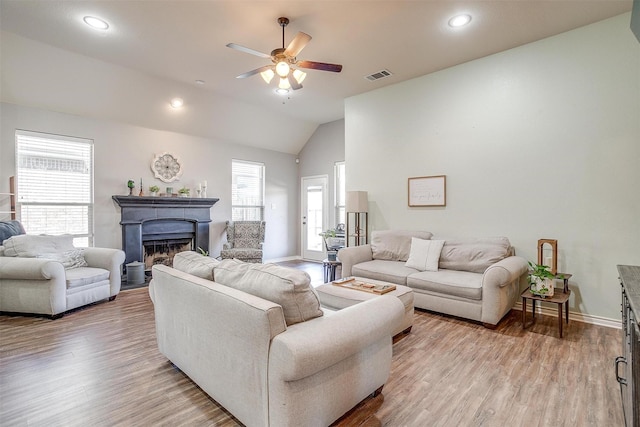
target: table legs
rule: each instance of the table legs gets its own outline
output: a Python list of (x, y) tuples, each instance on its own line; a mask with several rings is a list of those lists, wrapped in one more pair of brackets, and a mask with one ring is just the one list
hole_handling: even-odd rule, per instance
[(331, 281), (334, 281), (336, 277), (336, 265), (334, 264), (324, 264), (323, 268), (324, 276), (324, 283), (327, 283)]
[(559, 303), (561, 304), (558, 304), (558, 315), (559, 331), (559, 335), (561, 339), (563, 336), (563, 314), (562, 316), (563, 308), (564, 304), (563, 303)]
[[(569, 301), (561, 303), (557, 303), (558, 307), (558, 313), (559, 335), (561, 339), (563, 336), (563, 318), (564, 316), (564, 320), (568, 325), (569, 321)], [(522, 325), (524, 330), (526, 327), (526, 320), (527, 302), (527, 298), (523, 297), (522, 300)], [(531, 299), (532, 311), (532, 324), (535, 320), (536, 302), (537, 300)], [(563, 310), (563, 308), (565, 312), (563, 317)]]

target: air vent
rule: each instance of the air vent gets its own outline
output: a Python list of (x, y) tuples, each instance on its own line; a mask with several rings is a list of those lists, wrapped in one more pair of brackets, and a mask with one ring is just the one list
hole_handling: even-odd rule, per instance
[(365, 76), (366, 79), (370, 81), (374, 81), (391, 76), (392, 74), (391, 72), (385, 69), (382, 70), (367, 76)]

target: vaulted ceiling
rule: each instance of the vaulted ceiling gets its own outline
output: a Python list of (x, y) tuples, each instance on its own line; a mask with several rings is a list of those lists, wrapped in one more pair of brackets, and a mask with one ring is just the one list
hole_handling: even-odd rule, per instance
[[(253, 1), (173, 0), (121, 1), (0, 0), (1, 62), (1, 101), (182, 133), (297, 154), (318, 125), (344, 117), (344, 98), (457, 65), (630, 11), (633, 0), (521, 0), (487, 1), (482, 0), (380, 1)], [(230, 41), (266, 53), (282, 46), (282, 33), (276, 18), (288, 16), (285, 45), (301, 30), (314, 37), (297, 58), (344, 65), (341, 74), (310, 69), (301, 89), (281, 97), (257, 75), (241, 80), (235, 76), (269, 63), (269, 60), (227, 48)], [(83, 16), (98, 16), (110, 24), (108, 31), (95, 31), (83, 23)], [(448, 19), (463, 12), (473, 17), (469, 26), (450, 28)], [(373, 82), (364, 77), (385, 69), (393, 75)], [(184, 107), (174, 111), (168, 104), (172, 97), (184, 98)]]

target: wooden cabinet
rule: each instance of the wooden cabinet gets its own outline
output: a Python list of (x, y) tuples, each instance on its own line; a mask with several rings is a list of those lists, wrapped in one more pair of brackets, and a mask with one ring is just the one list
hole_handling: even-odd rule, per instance
[(623, 344), (623, 354), (615, 359), (616, 378), (620, 385), (626, 427), (640, 427), (640, 295), (640, 266), (617, 265), (622, 289), (622, 322)]

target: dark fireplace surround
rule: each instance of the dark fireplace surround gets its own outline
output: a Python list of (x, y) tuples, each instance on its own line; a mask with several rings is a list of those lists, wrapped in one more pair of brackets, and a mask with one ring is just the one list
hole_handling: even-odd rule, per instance
[(216, 198), (149, 197), (141, 196), (121, 196), (115, 195), (111, 198), (121, 207), (122, 248), (126, 255), (125, 264), (137, 261), (144, 262), (144, 245), (155, 242), (178, 242), (188, 240), (193, 241), (193, 249), (209, 250), (209, 228), (211, 220), (210, 209), (220, 199)]

